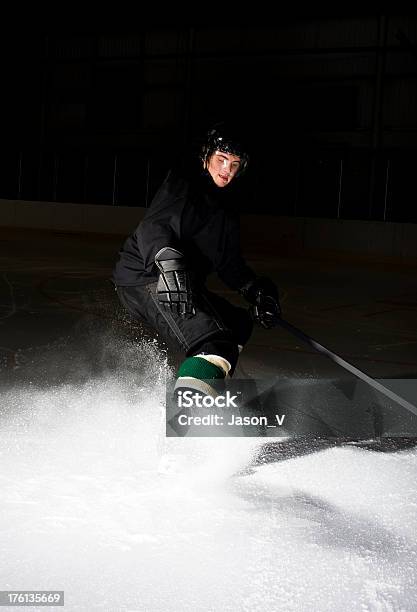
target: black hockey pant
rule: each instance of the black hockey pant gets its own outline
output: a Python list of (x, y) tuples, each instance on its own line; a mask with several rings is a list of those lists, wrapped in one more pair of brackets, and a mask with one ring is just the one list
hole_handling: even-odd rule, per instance
[(239, 353), (238, 345), (244, 346), (252, 333), (253, 323), (247, 309), (233, 305), (223, 298), (204, 288), (199, 292), (195, 300), (196, 315), (183, 317), (176, 313), (167, 309), (159, 302), (156, 292), (157, 281), (144, 286), (118, 286), (117, 291), (120, 301), (133, 317), (139, 320), (143, 320), (155, 330), (167, 344), (179, 347), (187, 357), (203, 353), (208, 354), (214, 354), (225, 358), (231, 365), (230, 375), (232, 375), (237, 364)]

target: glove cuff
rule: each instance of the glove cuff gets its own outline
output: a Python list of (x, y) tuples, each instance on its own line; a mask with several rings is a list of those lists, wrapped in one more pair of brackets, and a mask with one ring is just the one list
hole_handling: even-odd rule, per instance
[(256, 282), (257, 279), (252, 279), (244, 285), (238, 289), (238, 291), (249, 303), (254, 304), (256, 300), (256, 290), (255, 286)]
[(278, 290), (273, 281), (266, 277), (257, 277), (247, 283), (239, 289), (239, 293), (251, 304), (256, 304), (259, 293), (261, 293), (265, 296), (268, 296), (278, 300)]

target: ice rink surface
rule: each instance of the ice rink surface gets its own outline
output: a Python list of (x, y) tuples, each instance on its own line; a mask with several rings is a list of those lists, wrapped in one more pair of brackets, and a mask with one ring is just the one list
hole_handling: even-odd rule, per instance
[[(120, 353), (120, 369), (80, 381), (37, 386), (36, 379), (2, 393), (1, 477), (2, 505), (0, 524), (2, 535), (1, 560), (2, 589), (64, 590), (68, 610), (283, 610), (376, 611), (412, 610), (416, 600), (417, 454), (414, 450), (386, 454), (355, 448), (336, 448), (259, 467), (251, 474), (232, 477), (251, 460), (259, 438), (163, 439), (163, 377), (166, 366), (152, 343), (130, 347), (129, 357)], [(161, 450), (182, 454), (186, 458), (185, 471), (171, 476), (157, 473)], [(128, 358), (142, 361), (142, 379), (122, 367)], [(47, 360), (61, 348), (68, 355), (68, 347), (55, 346), (48, 349)], [(123, 346), (113, 347), (115, 357)]]
[[(170, 357), (120, 310), (108, 279), (115, 243), (56, 236), (39, 238), (22, 234), (15, 251), (5, 237), (2, 248), (0, 409), (1, 561), (1, 590), (65, 590), (65, 610), (144, 611), (181, 611), (392, 612), (416, 610), (417, 594), (417, 452), (414, 448), (386, 453), (348, 446), (329, 448), (262, 465), (236, 476), (251, 460), (263, 440), (255, 438), (164, 438), (164, 380), (174, 372)], [(281, 288), (288, 319), (374, 376), (417, 378), (416, 274), (408, 267), (366, 266), (343, 262), (279, 261), (275, 266), (254, 258), (253, 265), (274, 275)], [(268, 376), (282, 372), (319, 378), (336, 368), (283, 333), (257, 330), (240, 364), (249, 376)], [(171, 476), (158, 473), (159, 458), (163, 452), (179, 453), (185, 459), (183, 472)]]

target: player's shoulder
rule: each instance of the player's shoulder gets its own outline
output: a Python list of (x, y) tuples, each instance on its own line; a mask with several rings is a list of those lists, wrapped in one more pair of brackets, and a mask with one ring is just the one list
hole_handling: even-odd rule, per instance
[(195, 160), (179, 160), (169, 168), (164, 184), (165, 189), (174, 195), (180, 195), (193, 194), (203, 188), (202, 183), (202, 168), (195, 163)]

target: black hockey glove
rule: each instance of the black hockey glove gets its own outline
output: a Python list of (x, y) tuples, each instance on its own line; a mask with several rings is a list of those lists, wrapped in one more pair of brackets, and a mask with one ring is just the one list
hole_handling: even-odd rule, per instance
[(155, 263), (160, 272), (157, 287), (157, 295), (160, 302), (169, 310), (178, 312), (179, 316), (195, 315), (196, 311), (193, 305), (193, 301), (191, 285), (189, 274), (186, 267), (185, 259), (182, 253), (170, 247), (166, 247), (157, 252), (155, 259)]
[(274, 283), (269, 278), (261, 277), (251, 281), (241, 288), (239, 291), (248, 302), (252, 304), (250, 311), (252, 318), (264, 328), (269, 329), (276, 326), (281, 315), (281, 310), (279, 302), (279, 295), (278, 290)]

